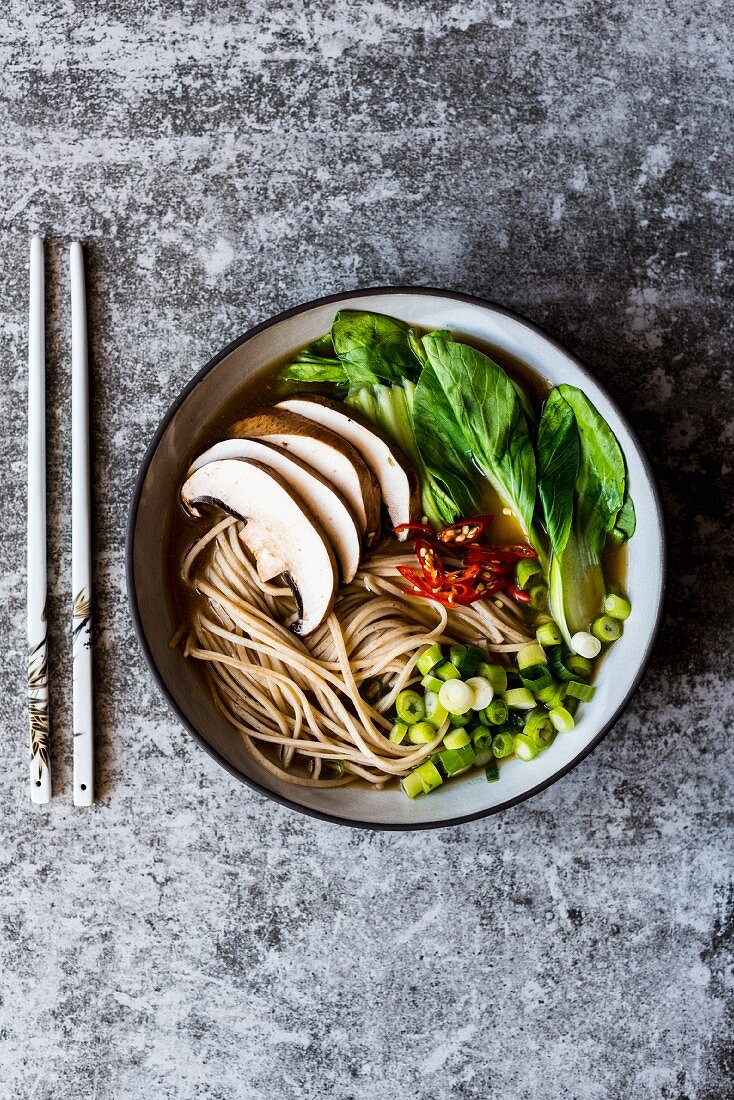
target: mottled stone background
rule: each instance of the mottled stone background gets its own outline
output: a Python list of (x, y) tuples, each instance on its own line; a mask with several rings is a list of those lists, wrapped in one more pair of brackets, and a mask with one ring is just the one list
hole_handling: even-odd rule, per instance
[[(732, 10), (728, 0), (494, 2), (231, 0), (5, 0), (0, 17), (0, 318), (3, 499), (0, 706), (3, 754), (0, 865), (0, 1097), (210, 1100), (529, 1098), (716, 1100), (733, 1095), (730, 997), (732, 660), (732, 348)], [(142, 666), (124, 596), (123, 533), (132, 479), (151, 433), (177, 390), (217, 347), (278, 310), (336, 289), (391, 283), (428, 283), (489, 296), (530, 315), (587, 360), (624, 406), (651, 453), (668, 509), (672, 551), (669, 616), (654, 662), (629, 712), (594, 755), (554, 788), (493, 820), (424, 835), (369, 835), (297, 817), (244, 789), (201, 752), (169, 715)], [(65, 247), (76, 235), (88, 242), (94, 382), (99, 775), (101, 800), (91, 812), (70, 806), (69, 643), (69, 313)], [(26, 785), (24, 577), (27, 247), (32, 228), (48, 235), (50, 550), (55, 801), (47, 808), (30, 806)]]

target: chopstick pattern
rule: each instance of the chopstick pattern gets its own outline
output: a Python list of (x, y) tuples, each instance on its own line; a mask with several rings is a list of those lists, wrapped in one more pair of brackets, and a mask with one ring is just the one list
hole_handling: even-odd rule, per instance
[(86, 647), (88, 648), (90, 644), (89, 639), (90, 631), (91, 609), (91, 603), (89, 595), (86, 589), (82, 589), (75, 597), (73, 608), (73, 639), (76, 648), (77, 639), (86, 628)]
[(48, 770), (50, 766), (48, 704), (48, 677), (47, 644), (44, 609), (42, 624), (43, 636), (37, 644), (29, 647), (28, 660), (28, 698), (30, 737), (31, 779), (33, 783), (43, 784), (44, 769)]

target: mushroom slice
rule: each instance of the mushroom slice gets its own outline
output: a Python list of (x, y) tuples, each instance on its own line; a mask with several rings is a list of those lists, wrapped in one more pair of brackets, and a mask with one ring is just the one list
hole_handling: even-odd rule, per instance
[(336, 563), (324, 533), (301, 499), (278, 473), (258, 462), (236, 459), (212, 461), (191, 474), (181, 490), (182, 503), (192, 515), (199, 516), (199, 505), (211, 504), (245, 521), (242, 539), (254, 558), (260, 579), (265, 583), (282, 574), (293, 593), (299, 616), (292, 629), (300, 635), (310, 634), (324, 620), (332, 607), (337, 585)]
[(298, 414), (325, 427), (346, 439), (360, 454), (377, 479), (390, 520), (393, 527), (420, 520), (420, 495), (418, 479), (414, 471), (400, 450), (380, 435), (370, 426), (355, 418), (347, 407), (322, 397), (290, 398), (278, 403), (276, 408)]
[(342, 437), (314, 422), (284, 409), (267, 408), (238, 422), (232, 427), (232, 435), (239, 437), (258, 438), (282, 448), (309, 465), (330, 482), (344, 497), (355, 513), (367, 545), (373, 545), (379, 534), (381, 496), (378, 483), (374, 475), (355, 448)]
[(231, 459), (247, 459), (259, 462), (278, 473), (296, 492), (322, 526), (338, 560), (344, 582), (349, 583), (354, 577), (359, 566), (361, 550), (361, 539), (355, 515), (333, 486), (315, 470), (280, 448), (257, 439), (235, 438), (224, 440), (216, 444), (197, 458), (189, 469), (189, 475), (212, 461)]

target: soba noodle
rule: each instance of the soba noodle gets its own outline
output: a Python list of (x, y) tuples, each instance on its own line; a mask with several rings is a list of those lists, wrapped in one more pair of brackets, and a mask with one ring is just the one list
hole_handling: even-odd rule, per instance
[[(183, 579), (196, 593), (192, 621), (175, 634), (172, 645), (184, 638), (184, 655), (201, 662), (215, 704), (263, 768), (288, 782), (309, 787), (339, 787), (360, 778), (380, 789), (390, 779), (403, 776), (437, 749), (448, 727), (448, 719), (430, 743), (418, 746), (395, 744), (387, 738), (392, 723), (387, 716), (399, 692), (422, 678), (415, 667), (422, 648), (433, 643), (469, 642), (490, 653), (514, 653), (529, 641), (527, 631), (517, 606), (504, 594), (457, 610), (405, 596), (397, 565), (414, 565), (414, 555), (393, 541), (386, 542), (364, 560), (352, 583), (340, 587), (333, 610), (323, 624), (304, 640), (287, 629), (296, 609), (290, 588), (261, 582), (240, 538), (242, 522), (228, 516), (213, 526), (187, 553), (182, 568)], [(375, 676), (389, 688), (373, 707), (359, 691)]]

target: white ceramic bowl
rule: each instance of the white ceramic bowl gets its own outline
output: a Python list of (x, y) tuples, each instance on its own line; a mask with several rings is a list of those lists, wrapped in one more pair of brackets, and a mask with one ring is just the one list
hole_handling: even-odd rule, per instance
[[(142, 649), (161, 690), (189, 732), (226, 769), (249, 786), (294, 809), (343, 824), (375, 828), (412, 829), (455, 824), (496, 812), (536, 793), (569, 771), (601, 740), (630, 701), (650, 656), (662, 613), (665, 567), (665, 537), (659, 498), (646, 456), (622, 414), (593, 376), (561, 346), (523, 318), (492, 303), (462, 295), (425, 288), (380, 288), (331, 296), (294, 308), (250, 330), (216, 355), (191, 381), (167, 412), (146, 453), (133, 495), (127, 536), (127, 577), (131, 608)], [(554, 384), (565, 382), (580, 386), (612, 427), (625, 454), (638, 525), (629, 550), (629, 593), (634, 609), (621, 638), (606, 658), (593, 701), (583, 706), (578, 725), (530, 763), (514, 759), (502, 765), (500, 782), (488, 785), (481, 771), (411, 802), (400, 790), (376, 792), (356, 786), (324, 791), (297, 787), (281, 782), (259, 767), (210, 701), (188, 662), (167, 644), (175, 627), (167, 589), (164, 557), (166, 518), (175, 500), (193, 443), (244, 380), (328, 329), (337, 308), (363, 308), (387, 313), (419, 326), (447, 328), (476, 337), (521, 359)]]

